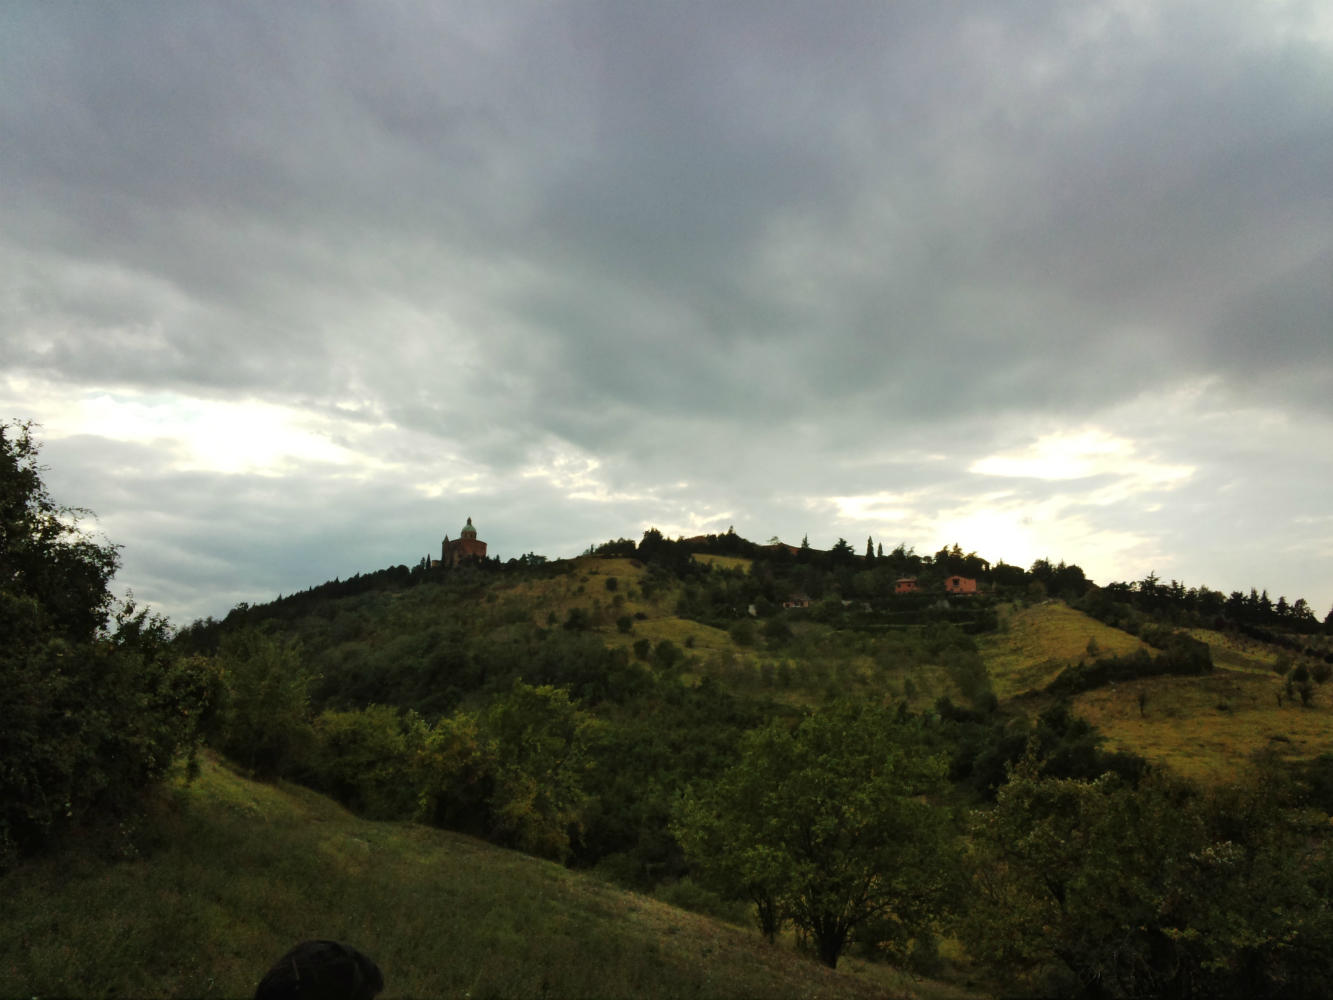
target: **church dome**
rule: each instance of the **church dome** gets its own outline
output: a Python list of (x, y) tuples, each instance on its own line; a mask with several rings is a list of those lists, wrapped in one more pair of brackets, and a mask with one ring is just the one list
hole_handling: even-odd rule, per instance
[(460, 536), (464, 538), (471, 538), (475, 539), (477, 533), (475, 528), (474, 528), (470, 517), (468, 517), (466, 525), (461, 529)]

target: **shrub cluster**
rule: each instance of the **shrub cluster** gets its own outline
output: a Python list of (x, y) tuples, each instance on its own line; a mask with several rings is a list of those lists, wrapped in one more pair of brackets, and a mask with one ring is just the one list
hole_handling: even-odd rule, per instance
[(1062, 671), (1045, 689), (1047, 693), (1066, 696), (1102, 687), (1109, 683), (1153, 676), (1176, 675), (1189, 676), (1211, 672), (1213, 665), (1208, 645), (1185, 634), (1164, 629), (1145, 629), (1141, 637), (1164, 651), (1154, 655), (1143, 649), (1124, 655), (1099, 657), (1089, 663), (1083, 661)]
[(178, 655), (170, 646), (166, 621), (128, 602), (115, 609), (107, 586), (118, 564), (116, 546), (92, 540), (77, 527), (80, 512), (56, 504), (44, 487), (29, 424), (0, 425), (0, 720), (0, 869), (43, 845), (56, 831), (95, 819), (129, 816), (138, 804), (145, 786), (162, 776), (180, 753), (192, 753), (210, 722), (218, 691), (217, 674), (205, 659)]

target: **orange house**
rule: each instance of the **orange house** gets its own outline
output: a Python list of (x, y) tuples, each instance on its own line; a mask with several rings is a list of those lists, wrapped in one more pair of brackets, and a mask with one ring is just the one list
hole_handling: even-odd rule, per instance
[(918, 591), (917, 577), (903, 577), (895, 581), (894, 590), (894, 594), (900, 594), (913, 593)]
[(953, 575), (945, 579), (944, 586), (947, 593), (958, 594), (971, 594), (977, 592), (977, 582), (974, 578), (969, 578), (958, 575)]

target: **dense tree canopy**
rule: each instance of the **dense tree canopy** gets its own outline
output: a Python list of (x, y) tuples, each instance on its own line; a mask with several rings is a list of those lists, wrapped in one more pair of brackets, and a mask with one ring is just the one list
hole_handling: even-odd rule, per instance
[(996, 809), (977, 813), (972, 845), (973, 894), (962, 928), (969, 951), (992, 968), (1008, 974), (1011, 985), (1039, 995), (1217, 997), (1325, 996), (1333, 925), (1326, 901), (1330, 876), (1329, 857), (1302, 828), (1302, 816), (1287, 809), (1283, 772), (1264, 768), (1256, 780), (1207, 793), (1159, 774), (1133, 788), (1109, 774), (1093, 781), (1040, 777), (1036, 759), (1028, 758), (1001, 790)]
[(761, 926), (770, 933), (784, 916), (810, 935), (822, 961), (833, 967), (852, 936), (873, 926), (877, 934), (894, 933), (906, 939), (940, 916), (949, 880), (951, 835), (948, 813), (924, 798), (941, 787), (944, 763), (921, 752), (911, 727), (876, 707), (839, 703), (807, 717), (794, 730), (778, 722), (746, 736), (740, 761), (714, 783), (703, 786), (683, 800), (676, 828), (689, 857), (722, 888), (757, 904)]

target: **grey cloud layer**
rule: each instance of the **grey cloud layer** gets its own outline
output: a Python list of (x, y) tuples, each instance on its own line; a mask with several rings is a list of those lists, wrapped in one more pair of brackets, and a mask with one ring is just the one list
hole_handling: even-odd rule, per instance
[[(290, 403), (339, 423), (357, 414), (437, 436), (495, 477), (518, 474), (553, 441), (598, 458), (605, 490), (648, 498), (594, 515), (650, 520), (669, 483), (694, 484), (682, 505), (793, 525), (806, 497), (920, 488), (965, 495), (968, 464), (1034, 426), (1100, 420), (1129, 400), (1205, 379), (1253, 407), (1329, 416), (1333, 295), (1333, 43), (1311, 7), (1207, 3), (1053, 8), (1046, 5), (515, 4), (495, 13), (480, 5), (346, 4), (70, 5), (27, 3), (0, 11), (0, 184), (11, 210), (0, 230), (0, 368), (65, 383)], [(1328, 458), (1318, 458), (1289, 493), (1292, 517), (1312, 515), (1307, 481), (1328, 478)], [(585, 515), (552, 497), (533, 546)], [(1207, 449), (1183, 424), (1159, 449), (1176, 462)], [(948, 454), (948, 465), (894, 461), (905, 452)]]

